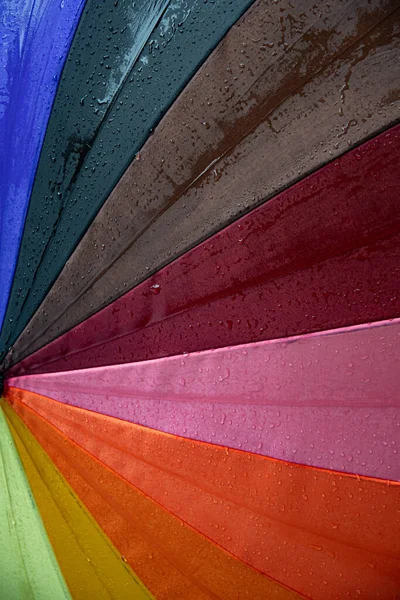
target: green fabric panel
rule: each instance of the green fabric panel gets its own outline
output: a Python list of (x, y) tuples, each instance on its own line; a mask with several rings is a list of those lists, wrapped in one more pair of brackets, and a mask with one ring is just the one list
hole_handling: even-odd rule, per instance
[(63, 73), (48, 126), (28, 211), (11, 293), (0, 340), (0, 361), (27, 324), (100, 208), (130, 163), (159, 121), (202, 63), (232, 25), (251, 4), (252, 0), (141, 0), (134, 3), (130, 0), (111, 2), (88, 0), (75, 36)]
[(55, 557), (33, 497), (3, 412), (0, 399), (0, 543), (0, 599), (5, 600), (58, 600), (71, 598)]

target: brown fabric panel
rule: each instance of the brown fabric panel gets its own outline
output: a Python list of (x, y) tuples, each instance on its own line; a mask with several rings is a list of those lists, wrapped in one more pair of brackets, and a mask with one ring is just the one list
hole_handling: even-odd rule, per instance
[(398, 35), (400, 31), (399, 2), (381, 0), (367, 4), (363, 0), (315, 4), (307, 0), (287, 9), (288, 3), (259, 0), (233, 28), (178, 99), (127, 171), (101, 210), (40, 308), (15, 345), (9, 364), (15, 363), (83, 320), (213, 233), (307, 174), (395, 122), (400, 114), (399, 97), (400, 77), (396, 67), (400, 58)]

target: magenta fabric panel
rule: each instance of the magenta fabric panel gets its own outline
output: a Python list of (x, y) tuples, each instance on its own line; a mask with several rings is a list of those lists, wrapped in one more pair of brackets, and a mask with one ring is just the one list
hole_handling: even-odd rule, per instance
[(400, 356), (397, 350), (400, 340), (400, 319), (396, 319), (300, 336), (123, 365), (59, 373), (24, 376), (9, 379), (7, 385), (35, 392), (62, 402), (138, 423), (167, 432), (304, 464), (383, 478), (400, 480), (400, 464), (396, 440), (398, 436), (400, 399), (397, 392), (400, 381)]
[(400, 196), (399, 192), (400, 126), (397, 126), (316, 172), (198, 246), (95, 315), (12, 368), (11, 375), (84, 368), (144, 360), (177, 354), (295, 335), (395, 317), (400, 314), (400, 296), (397, 291), (400, 272)]

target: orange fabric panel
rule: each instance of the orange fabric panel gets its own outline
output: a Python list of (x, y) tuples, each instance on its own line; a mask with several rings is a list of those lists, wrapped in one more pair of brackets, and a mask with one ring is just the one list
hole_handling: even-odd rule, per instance
[(18, 394), (11, 393), (7, 399), (24, 421), (127, 562), (132, 566), (137, 574), (157, 599), (173, 600), (200, 599), (241, 600), (245, 598), (262, 600), (271, 599), (298, 600), (300, 595), (286, 588), (233, 557), (162, 508), (82, 449), (36, 413), (17, 399)]
[(24, 409), (19, 400), (29, 405), (98, 459), (175, 514), (249, 565), (307, 596), (318, 599), (341, 599), (359, 592), (363, 598), (398, 598), (400, 587), (400, 484), (307, 467), (182, 438), (60, 403), (32, 393), (13, 389), (8, 396), (23, 414)]

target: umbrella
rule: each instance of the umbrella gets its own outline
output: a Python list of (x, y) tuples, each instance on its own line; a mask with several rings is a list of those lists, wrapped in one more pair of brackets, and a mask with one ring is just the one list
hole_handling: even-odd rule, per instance
[(287, 599), (399, 598), (400, 586), (399, 348), (400, 344), (399, 77), (400, 4), (391, 0), (337, 0), (321, 6), (310, 1), (218, 0), (84, 2), (47, 0), (17, 12), (5, 2), (2, 7), (8, 43), (4, 46), (2, 80), (5, 133), (1, 207), (1, 318), (0, 351), (4, 389), (0, 407), (1, 504), (0, 597), (23, 598)]

